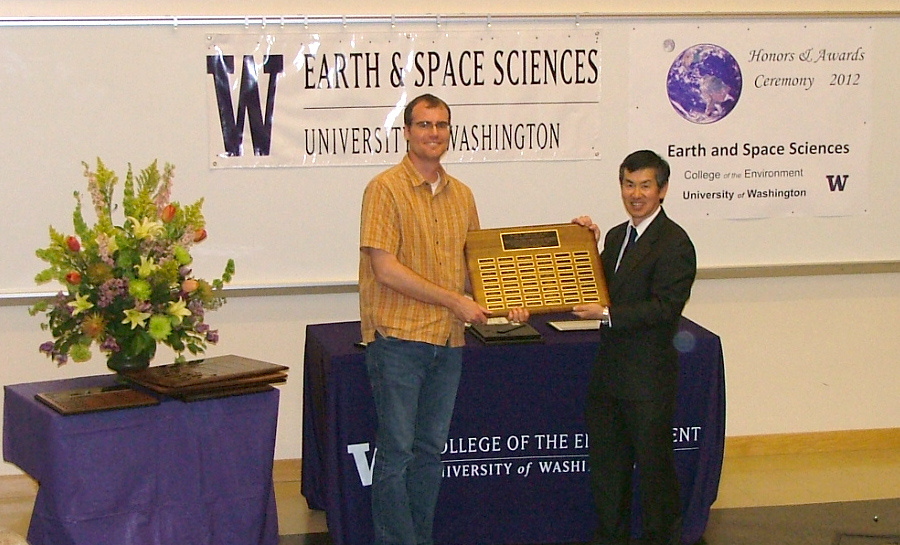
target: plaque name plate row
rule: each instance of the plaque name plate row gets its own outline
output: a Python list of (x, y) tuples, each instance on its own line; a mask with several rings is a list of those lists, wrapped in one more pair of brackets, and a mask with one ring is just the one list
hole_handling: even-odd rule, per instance
[(570, 223), (470, 231), (467, 237), (466, 256), (474, 299), (496, 316), (506, 315), (511, 307), (525, 307), (532, 313), (544, 313), (570, 311), (574, 305), (585, 303), (609, 304), (609, 296), (594, 235), (589, 229)]

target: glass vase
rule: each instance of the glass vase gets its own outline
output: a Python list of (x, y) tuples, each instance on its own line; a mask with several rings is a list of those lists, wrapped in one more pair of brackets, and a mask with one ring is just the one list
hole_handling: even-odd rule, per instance
[(109, 354), (107, 360), (107, 367), (116, 373), (120, 373), (148, 368), (150, 362), (155, 355), (156, 345), (152, 344), (150, 347), (139, 351), (129, 350), (127, 346), (118, 351)]

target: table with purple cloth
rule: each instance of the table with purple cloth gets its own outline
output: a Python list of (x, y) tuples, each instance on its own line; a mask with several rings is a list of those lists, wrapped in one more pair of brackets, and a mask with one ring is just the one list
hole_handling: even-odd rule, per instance
[(116, 377), (108, 375), (4, 386), (3, 459), (16, 465), (40, 483), (27, 538), (31, 545), (227, 545), (277, 545), (278, 525), (272, 475), (279, 396), (279, 390), (189, 403), (165, 398), (155, 406), (63, 416), (34, 399), (37, 393), (113, 385)]
[[(534, 315), (530, 322), (543, 336), (544, 343), (486, 346), (467, 334), (462, 373), (449, 439), (443, 455), (444, 474), (435, 521), (435, 541), (440, 545), (476, 545), (585, 542), (592, 536), (595, 520), (588, 476), (587, 443), (583, 413), (591, 365), (595, 365), (599, 331), (556, 331), (547, 325), (548, 320), (571, 320), (572, 315)], [(369, 545), (372, 541), (370, 491), (375, 425), (374, 405), (364, 363), (364, 350), (353, 344), (360, 340), (359, 322), (308, 325), (304, 367), (303, 464), (301, 491), (311, 508), (325, 510), (329, 531), (335, 545)], [(724, 451), (725, 405), (724, 365), (720, 337), (689, 320), (683, 318), (675, 342), (680, 352), (680, 382), (673, 440), (684, 510), (683, 543), (696, 543), (703, 535), (718, 488)], [(639, 535), (640, 511), (634, 508), (634, 535)]]

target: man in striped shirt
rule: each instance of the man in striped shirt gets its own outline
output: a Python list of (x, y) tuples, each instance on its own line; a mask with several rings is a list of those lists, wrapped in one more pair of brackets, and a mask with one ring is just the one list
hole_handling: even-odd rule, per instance
[[(490, 312), (466, 296), (467, 272), (464, 249), (467, 232), (480, 228), (473, 194), (468, 187), (445, 171), (440, 162), (450, 142), (450, 108), (443, 100), (428, 94), (413, 99), (404, 111), (404, 133), (409, 152), (399, 164), (377, 175), (367, 186), (362, 202), (359, 275), (362, 340), (367, 343), (366, 362), (378, 416), (372, 490), (373, 525), (376, 545), (431, 545), (433, 519), (442, 473), (440, 454), (447, 439), (461, 371), (465, 323), (485, 323)], [(510, 320), (528, 320), (527, 309), (514, 309), (509, 316)]]

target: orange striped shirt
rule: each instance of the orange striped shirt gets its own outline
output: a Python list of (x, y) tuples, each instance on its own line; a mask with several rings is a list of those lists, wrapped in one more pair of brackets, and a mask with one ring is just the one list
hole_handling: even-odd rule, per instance
[[(406, 155), (402, 162), (376, 176), (367, 186), (363, 197), (360, 234), (360, 248), (375, 248), (395, 254), (402, 264), (431, 282), (452, 291), (464, 293), (467, 273), (464, 250), (467, 231), (480, 228), (473, 194), (465, 184), (450, 176), (441, 168), (441, 181), (435, 193)], [(359, 269), (360, 311), (363, 342), (372, 342), (376, 330), (385, 336), (440, 345), (464, 346), (464, 324), (446, 307), (422, 302), (404, 295), (377, 282), (368, 255), (361, 251)]]

